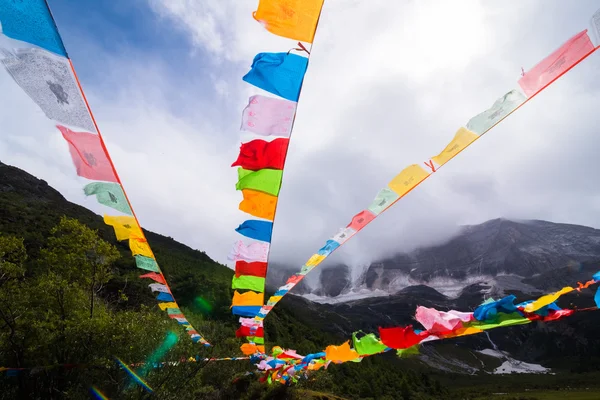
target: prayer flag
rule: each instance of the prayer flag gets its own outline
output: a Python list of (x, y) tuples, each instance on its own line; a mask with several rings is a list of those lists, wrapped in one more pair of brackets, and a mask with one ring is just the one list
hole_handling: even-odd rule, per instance
[(132, 237), (142, 237), (143, 235), (142, 231), (137, 222), (135, 218), (131, 216), (109, 216), (105, 215), (104, 220), (105, 224), (112, 226), (114, 228), (116, 237), (119, 241), (128, 239)]
[(139, 278), (146, 278), (154, 280), (154, 281), (159, 283), (166, 284), (166, 282), (163, 275), (162, 274), (154, 273), (146, 273), (148, 274), (140, 275)]
[(0, 13), (1, 33), (9, 37), (36, 45), (50, 51), (67, 58), (67, 54), (55, 24), (45, 0), (34, 0), (18, 1), (8, 0), (0, 2)]
[(340, 228), (339, 232), (330, 239), (334, 241), (341, 245), (356, 233), (356, 231), (348, 227), (344, 228)]
[(365, 335), (359, 339), (357, 337), (357, 331), (352, 334), (353, 341), (353, 345), (358, 355), (371, 355), (380, 353), (384, 351), (387, 347), (372, 333)]
[(354, 216), (351, 222), (347, 227), (352, 229), (357, 232), (360, 230), (375, 218), (374, 214), (367, 210), (364, 210)]
[(239, 207), (240, 210), (257, 217), (273, 221), (277, 203), (277, 197), (269, 194), (258, 191), (244, 189), (242, 192), (244, 198)]
[(440, 167), (446, 163), (455, 156), (461, 151), (471, 144), (475, 140), (479, 137), (479, 136), (473, 132), (463, 127), (461, 127), (456, 133), (453, 139), (445, 148), (439, 155), (432, 157), (432, 160), (436, 162)]
[(270, 32), (276, 35), (304, 42), (312, 43), (324, 0), (260, 0), (257, 11), (253, 12), (253, 17), (258, 21)]
[(248, 317), (252, 318), (256, 316), (259, 312), (261, 308), (260, 306), (233, 306), (232, 309), (232, 314), (244, 317)]
[(68, 59), (53, 54), (38, 48), (17, 49), (15, 54), (3, 59), (2, 62), (14, 80), (42, 110), (48, 118), (68, 126), (79, 127), (86, 131), (96, 133), (95, 128), (87, 107), (84, 102), (72, 72)]
[(236, 276), (245, 275), (255, 276), (260, 277), (266, 277), (267, 267), (269, 265), (265, 262), (255, 262), (237, 261), (235, 267), (235, 272)]
[(243, 293), (241, 293), (236, 290), (234, 294), (232, 302), (232, 306), (262, 306), (264, 302), (264, 293), (257, 293), (250, 291)]
[(586, 29), (571, 38), (558, 49), (541, 61), (517, 81), (527, 96), (531, 97), (543, 89), (557, 79), (571, 68), (582, 60), (587, 55), (594, 50), (594, 46), (591, 41)]
[(326, 347), (325, 351), (326, 355), (326, 360), (330, 360), (336, 362), (345, 362), (354, 360), (359, 358), (359, 354), (355, 350), (351, 349), (348, 341), (343, 344), (339, 346), (331, 345)]
[(159, 303), (158, 306), (159, 306), (161, 310), (172, 309), (178, 309), (178, 305), (174, 302), (168, 302), (166, 303)]
[(169, 287), (163, 284), (155, 283), (153, 284), (147, 285), (150, 287), (151, 291), (156, 292), (170, 293), (170, 291)]
[(152, 256), (148, 257), (141, 255), (135, 255), (136, 264), (137, 268), (138, 268), (149, 271), (160, 273), (160, 269), (158, 265), (155, 260), (151, 257)]
[(333, 251), (339, 247), (339, 243), (336, 242), (330, 239), (331, 240), (327, 240), (326, 244), (319, 250), (317, 254), (320, 255), (327, 256), (333, 252)]
[(388, 187), (398, 194), (399, 198), (403, 196), (415, 187), (429, 175), (419, 164), (414, 164), (407, 167), (396, 176), (388, 185)]
[(405, 349), (413, 346), (419, 343), (429, 335), (428, 331), (424, 331), (419, 334), (415, 333), (411, 325), (405, 327), (379, 328), (381, 341), (388, 347), (395, 349)]
[(90, 179), (117, 182), (116, 176), (108, 158), (101, 144), (99, 136), (95, 134), (84, 132), (75, 132), (63, 126), (57, 125), (57, 127), (61, 132), (65, 140), (68, 142), (70, 154), (78, 175)]
[(235, 275), (232, 279), (232, 284), (231, 289), (245, 289), (252, 290), (256, 292), (264, 292), (265, 278), (263, 278), (252, 276), (241, 276), (237, 277)]
[(111, 182), (94, 182), (86, 185), (84, 188), (84, 192), (86, 196), (95, 195), (97, 200), (99, 203), (132, 216), (132, 212), (123, 190), (120, 184)]
[(327, 256), (317, 254), (313, 254), (305, 264), (307, 266), (312, 266), (312, 267), (316, 266), (322, 262), (326, 257)]
[(280, 189), (282, 176), (282, 170), (269, 169), (265, 169), (257, 171), (252, 171), (242, 168), (238, 168), (238, 181), (236, 185), (236, 190), (251, 189), (269, 194), (274, 196), (278, 195)]
[(268, 221), (252, 220), (245, 221), (235, 229), (240, 234), (253, 239), (265, 242), (271, 242), (271, 237), (272, 233), (273, 223)]
[(139, 255), (151, 258), (153, 258), (153, 254), (146, 240), (146, 239), (134, 237), (129, 238), (129, 245), (133, 255)]
[(269, 243), (260, 243), (262, 242), (253, 243), (247, 246), (241, 241), (237, 241), (234, 245), (229, 255), (228, 254), (228, 259), (234, 261), (245, 261), (252, 262), (256, 261), (261, 262), (267, 262), (269, 250)]
[(524, 309), (526, 313), (527, 312), (532, 312), (537, 310), (556, 301), (560, 297), (564, 294), (571, 292), (576, 289), (569, 287), (565, 287), (560, 290), (556, 292), (549, 294), (543, 296), (531, 303), (526, 305)]
[(163, 292), (160, 292), (156, 299), (159, 301), (173, 302), (174, 300), (174, 299), (171, 294)]
[(267, 168), (276, 169), (283, 169), (289, 143), (289, 139), (285, 138), (278, 138), (270, 142), (260, 139), (256, 139), (241, 145), (239, 157), (231, 166), (240, 166), (245, 169), (254, 171)]
[(388, 188), (383, 188), (377, 195), (375, 199), (368, 208), (371, 213), (377, 216), (383, 212), (386, 209), (392, 205), (395, 201), (399, 199), (398, 194)]
[(289, 100), (274, 98), (258, 95), (254, 95), (249, 98), (249, 103), (243, 111), (242, 118), (241, 130), (245, 131), (249, 131), (259, 135), (269, 136), (273, 135), (286, 137), (290, 136), (296, 110), (297, 103)]
[(256, 337), (264, 337), (264, 332), (263, 328), (253, 328), (245, 326), (241, 326), (236, 332), (236, 337), (247, 337), (251, 336)]
[(466, 126), (467, 129), (479, 135), (482, 135), (507, 116), (525, 102), (527, 98), (518, 90), (512, 90), (496, 101), (495, 101), (491, 108), (470, 119)]
[(291, 53), (259, 53), (255, 57), (251, 66), (251, 70), (243, 77), (243, 80), (259, 88), (289, 100), (297, 102), (298, 100), (302, 83), (308, 64), (308, 58)]

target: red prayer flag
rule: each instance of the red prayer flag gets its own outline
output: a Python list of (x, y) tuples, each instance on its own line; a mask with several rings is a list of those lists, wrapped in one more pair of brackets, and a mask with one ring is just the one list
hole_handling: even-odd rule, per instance
[(267, 262), (248, 262), (241, 260), (236, 262), (235, 271), (236, 278), (242, 275), (261, 277), (266, 277), (267, 269)]
[(394, 349), (405, 349), (413, 346), (419, 343), (429, 335), (428, 331), (424, 331), (420, 334), (415, 333), (411, 325), (405, 327), (379, 328), (380, 338), (383, 343), (387, 346)]
[(526, 95), (530, 97), (537, 93), (562, 75), (579, 62), (595, 48), (591, 41), (586, 29), (571, 38), (558, 49), (540, 62), (523, 76), (518, 82)]
[(254, 171), (268, 168), (271, 169), (283, 169), (288, 146), (289, 142), (289, 138), (279, 138), (269, 142), (259, 139), (253, 140), (247, 143), (241, 145), (239, 157), (231, 166), (240, 166), (245, 169)]
[(148, 278), (153, 280), (159, 283), (167, 285), (166, 284), (166, 283), (163, 275), (153, 272), (142, 275), (140, 275), (140, 278)]
[(375, 218), (374, 214), (367, 210), (364, 210), (359, 213), (353, 217), (352, 221), (347, 227), (351, 228), (358, 232), (361, 229)]
[(256, 328), (254, 332), (252, 331), (251, 327), (245, 326), (241, 326), (236, 332), (236, 337), (264, 337), (264, 330), (262, 327), (258, 328)]
[(86, 132), (75, 132), (61, 125), (56, 125), (69, 145), (69, 150), (78, 175), (89, 179), (103, 181), (118, 182), (109, 160), (102, 146), (98, 135)]

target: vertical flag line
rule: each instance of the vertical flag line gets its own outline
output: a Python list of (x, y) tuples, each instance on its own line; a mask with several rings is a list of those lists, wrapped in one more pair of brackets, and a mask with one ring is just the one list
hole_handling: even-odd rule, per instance
[[(285, 173), (285, 165), (287, 158), (289, 154), (289, 148), (283, 159), (283, 166), (282, 171), (281, 178), (278, 190), (277, 202), (273, 211), (273, 226), (272, 231), (274, 231), (277, 211), (279, 204), (279, 199), (281, 192), (281, 188), (283, 184), (283, 177)], [(306, 74), (305, 75), (300, 86), (298, 98), (296, 102), (296, 107), (290, 128), (289, 145), (293, 142), (291, 141), (293, 133), (296, 118), (298, 110), (299, 103), (302, 92), (302, 88)], [(316, 32), (317, 32), (323, 7), (324, 2), (321, 7), (315, 28), (315, 33), (313, 37), (313, 40), (310, 44), (310, 50), (308, 53), (306, 70), (308, 71), (308, 69), (310, 62), (310, 58), (312, 54), (312, 50), (314, 45), (314, 37), (316, 37)], [(267, 253), (267, 270), (265, 273), (265, 290), (266, 288), (266, 276), (268, 272), (268, 267), (272, 245), (272, 241), (268, 248)], [(263, 301), (263, 305), (267, 304)]]

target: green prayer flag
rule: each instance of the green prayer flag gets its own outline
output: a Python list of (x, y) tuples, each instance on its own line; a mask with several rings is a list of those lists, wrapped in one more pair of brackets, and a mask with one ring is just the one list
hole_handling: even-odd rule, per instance
[(375, 199), (372, 203), (368, 208), (374, 215), (378, 215), (391, 205), (394, 201), (398, 200), (399, 196), (396, 192), (388, 188), (384, 188), (378, 193)]
[(248, 341), (251, 342), (252, 342), (258, 345), (264, 345), (264, 338), (262, 337), (247, 337)]
[(166, 310), (169, 315), (171, 315), (182, 314), (181, 310), (178, 308), (167, 308)]
[(466, 326), (476, 328), (483, 330), (493, 329), (499, 327), (517, 325), (530, 323), (531, 320), (523, 316), (519, 312), (508, 313), (498, 313), (496, 317), (492, 320), (488, 321), (473, 321), (465, 325)]
[(268, 169), (263, 169), (256, 171), (247, 170), (243, 168), (238, 168), (238, 181), (236, 184), (236, 190), (250, 189), (277, 196), (279, 192), (282, 178), (282, 170)]
[(143, 269), (148, 271), (157, 272), (161, 272), (159, 267), (155, 260), (151, 258), (139, 255), (135, 255), (136, 264), (137, 268)]
[(411, 356), (420, 354), (419, 350), (419, 346), (418, 344), (405, 349), (397, 349), (397, 356), (401, 358), (405, 358)]
[(86, 196), (95, 195), (97, 200), (99, 203), (117, 210), (129, 215), (133, 215), (122, 188), (120, 184), (111, 182), (94, 182), (84, 186), (84, 192)]
[(494, 102), (491, 108), (481, 113), (474, 117), (467, 123), (466, 128), (477, 134), (481, 135), (490, 129), (513, 111), (519, 106), (525, 102), (527, 98), (518, 90), (512, 90)]
[(356, 352), (360, 355), (371, 355), (383, 352), (387, 347), (372, 333), (368, 334), (359, 339), (357, 337), (358, 332), (354, 332), (352, 336), (353, 342), (353, 346)]
[(242, 275), (238, 277), (234, 276), (232, 280), (232, 289), (247, 289), (262, 293), (263, 291), (264, 293), (265, 278), (253, 276)]

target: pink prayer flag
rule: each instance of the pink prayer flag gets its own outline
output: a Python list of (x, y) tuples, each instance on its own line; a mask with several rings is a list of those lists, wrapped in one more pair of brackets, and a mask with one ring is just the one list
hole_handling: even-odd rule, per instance
[(539, 63), (529, 71), (518, 81), (525, 94), (530, 97), (537, 93), (558, 78), (583, 59), (587, 55), (594, 50), (594, 46), (591, 41), (586, 29), (571, 38), (558, 49)]
[(71, 156), (76, 169), (79, 176), (93, 180), (114, 182), (118, 182), (107, 155), (102, 145), (98, 135), (86, 132), (75, 132), (61, 125), (56, 126), (61, 132), (64, 138), (68, 143)]
[(261, 135), (268, 136), (280, 136), (289, 137), (290, 135), (296, 109), (296, 102), (283, 99), (272, 98), (259, 95), (254, 95), (249, 98), (249, 103), (243, 111), (242, 118), (241, 130), (248, 131)]
[(251, 262), (256, 261), (263, 262), (267, 262), (269, 250), (269, 243), (261, 242), (253, 243), (247, 246), (241, 241), (235, 242), (231, 252), (228, 256), (228, 259), (234, 261), (242, 260)]

